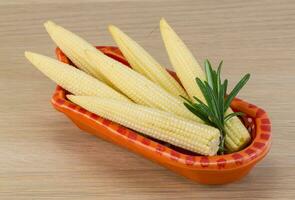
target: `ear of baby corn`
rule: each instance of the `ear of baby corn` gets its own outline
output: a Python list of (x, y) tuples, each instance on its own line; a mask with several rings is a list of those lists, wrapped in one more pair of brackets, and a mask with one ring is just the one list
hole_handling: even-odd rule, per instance
[(219, 146), (219, 131), (216, 129), (206, 125), (190, 121), (167, 112), (152, 108), (147, 107), (133, 103), (125, 102), (97, 97), (67, 95), (67, 97), (73, 102), (88, 110), (105, 118), (144, 134), (149, 136), (169, 143), (200, 154), (212, 156), (217, 153)]
[[(192, 100), (194, 95), (204, 102), (206, 102), (202, 93), (195, 81), (196, 77), (200, 78), (202, 81), (206, 79), (205, 75), (201, 67), (196, 60), (191, 52), (186, 46), (173, 29), (168, 24), (165, 19), (161, 19), (160, 23), (160, 27), (163, 40), (168, 54), (171, 62), (180, 80)], [(249, 142), (250, 138), (250, 134), (242, 123), (236, 116), (226, 122), (225, 129), (226, 133), (225, 142), (228, 149), (232, 151), (236, 151), (242, 148)], [(227, 115), (233, 111), (229, 109), (226, 114)]]
[[(242, 149), (243, 148), (250, 142), (251, 138), (251, 137), (248, 131), (244, 125), (238, 117), (232, 117), (232, 118), (228, 120), (225, 124), (225, 130), (226, 134), (225, 141), (229, 141), (230, 140), (234, 141), (235, 145), (231, 145), (227, 146), (231, 152), (237, 151)], [(231, 108), (229, 108), (226, 113), (226, 115), (233, 112)]]
[(173, 95), (177, 97), (182, 96), (187, 97), (187, 94), (177, 81), (168, 73), (166, 69), (161, 66), (155, 59), (136, 42), (132, 39), (126, 34), (118, 28), (110, 24), (109, 30), (113, 38), (123, 54), (130, 64), (134, 70), (142, 74), (163, 88), (168, 92)]
[(91, 50), (96, 50), (96, 48), (92, 45), (79, 36), (64, 28), (58, 25), (51, 21), (47, 21), (44, 25), (47, 31), (51, 38), (55, 43), (69, 58), (76, 66), (84, 71), (100, 80), (105, 82), (108, 83), (106, 79), (97, 71), (93, 69), (91, 65), (87, 62), (84, 56), (85, 54), (83, 53), (86, 49)]
[(165, 91), (165, 90), (148, 79), (130, 68), (115, 60), (106, 56), (98, 51), (85, 51), (89, 62), (99, 70), (110, 82), (124, 94), (137, 103), (151, 107), (153, 107), (170, 112), (174, 113), (185, 118), (202, 122), (200, 119), (187, 110), (182, 101)]
[(26, 58), (38, 69), (45, 75), (52, 80), (65, 89), (73, 94), (80, 95), (98, 96), (113, 99), (124, 101), (130, 101), (128, 98), (113, 89), (104, 83), (87, 74), (82, 71), (67, 64), (58, 61), (49, 57), (34, 53), (30, 52), (25, 52)]
[(202, 80), (205, 80), (205, 75), (202, 70), (199, 64), (192, 54), (183, 42), (169, 25), (163, 17), (160, 21), (160, 29), (165, 46), (171, 63), (177, 75), (191, 99), (195, 96), (201, 97), (201, 100), (204, 100), (203, 96), (200, 89), (196, 85), (195, 78), (198, 77)]

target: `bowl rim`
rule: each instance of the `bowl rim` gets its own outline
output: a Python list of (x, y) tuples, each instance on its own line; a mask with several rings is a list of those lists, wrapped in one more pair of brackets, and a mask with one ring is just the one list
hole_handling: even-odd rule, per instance
[[(105, 119), (92, 113), (69, 101), (66, 97), (66, 90), (65, 90), (59, 86), (57, 86), (51, 100), (52, 104), (57, 107), (76, 113), (81, 117), (93, 120), (97, 125), (105, 127), (112, 130), (114, 133), (118, 133), (125, 136), (127, 131), (126, 143), (131, 141), (145, 148), (156, 153), (172, 165), (184, 168), (188, 168), (202, 170), (230, 170), (247, 166), (257, 162), (263, 158), (269, 151), (271, 144), (271, 123), (267, 114), (263, 109), (245, 101), (237, 98), (232, 102), (231, 107), (246, 113), (255, 120), (256, 125), (255, 130), (256, 134), (250, 145), (240, 151), (224, 155), (208, 156), (199, 156), (201, 155), (194, 156), (185, 154), (177, 151), (159, 143), (123, 126)], [(118, 48), (113, 46), (97, 46), (96, 48), (108, 56), (113, 58), (127, 65), (128, 63)], [(59, 61), (70, 64), (70, 61), (62, 51), (57, 47), (55, 53)]]

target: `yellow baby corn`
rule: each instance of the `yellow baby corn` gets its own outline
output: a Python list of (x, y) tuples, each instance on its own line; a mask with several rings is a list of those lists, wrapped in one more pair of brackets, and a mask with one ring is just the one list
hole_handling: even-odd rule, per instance
[(181, 95), (187, 98), (187, 95), (183, 88), (180, 85), (155, 59), (136, 42), (118, 28), (112, 25), (109, 28), (110, 33), (127, 60), (134, 70), (142, 74), (163, 88), (168, 92), (173, 95), (178, 97)]
[[(192, 100), (194, 95), (204, 102), (206, 102), (201, 91), (195, 81), (196, 76), (202, 80), (206, 79), (205, 75), (202, 69), (190, 51), (179, 37), (175, 32), (164, 19), (161, 19), (160, 24), (160, 28), (163, 40), (168, 54), (171, 62), (178, 76)], [(225, 142), (228, 148), (232, 151), (237, 151), (243, 147), (249, 142), (250, 138), (250, 134), (242, 123), (237, 117), (233, 117), (227, 121), (225, 127), (226, 135)], [(230, 108), (226, 114), (226, 115), (232, 112)]]
[(161, 19), (160, 24), (160, 28), (162, 36), (170, 61), (177, 75), (184, 87), (189, 96), (193, 99), (193, 96), (201, 97), (201, 100), (204, 101), (204, 99), (201, 91), (196, 85), (195, 79), (197, 74), (201, 80), (205, 80), (205, 76), (200, 66), (192, 54), (186, 46), (174, 31), (168, 24), (165, 19)]
[(98, 96), (123, 101), (130, 101), (129, 99), (116, 91), (112, 89), (112, 88), (91, 76), (76, 68), (67, 64), (58, 61), (49, 57), (34, 53), (30, 52), (25, 52), (26, 58), (38, 69), (45, 75), (52, 80), (65, 89), (73, 94), (80, 95)]
[(130, 102), (125, 102), (97, 97), (67, 95), (68, 99), (86, 109), (105, 118), (118, 123), (139, 132), (149, 136), (169, 143), (200, 154), (212, 156), (217, 153), (219, 146), (219, 131), (216, 129), (206, 125), (196, 123), (174, 115), (170, 113), (153, 108), (147, 107)]
[(98, 70), (102, 74), (117, 88), (124, 94), (137, 103), (151, 107), (153, 107), (170, 112), (188, 119), (195, 120), (201, 122), (201, 120), (186, 109), (181, 100), (173, 96), (157, 85), (142, 75), (127, 67), (121, 63), (113, 59), (108, 57), (102, 53), (98, 51), (85, 51), (89, 62), (94, 66), (96, 66), (96, 70)]
[(84, 71), (100, 80), (105, 82), (108, 83), (106, 79), (97, 71), (93, 69), (91, 65), (87, 62), (84, 56), (84, 52), (86, 49), (91, 50), (96, 50), (96, 48), (82, 38), (68, 30), (58, 25), (51, 21), (47, 21), (44, 25), (48, 33), (57, 46), (63, 51), (76, 66)]

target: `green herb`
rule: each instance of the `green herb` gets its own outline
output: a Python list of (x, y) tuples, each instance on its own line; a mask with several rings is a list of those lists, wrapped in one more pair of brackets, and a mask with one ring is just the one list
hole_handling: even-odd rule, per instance
[(226, 78), (222, 83), (221, 76), (221, 68), (224, 61), (221, 61), (218, 67), (217, 71), (213, 70), (209, 61), (210, 60), (205, 60), (205, 65), (206, 81), (203, 81), (196, 77), (196, 82), (202, 93), (204, 97), (206, 102), (202, 102), (199, 98), (194, 96), (194, 102), (184, 97), (185, 101), (184, 104), (190, 111), (201, 119), (207, 124), (215, 127), (219, 129), (221, 133), (220, 140), (219, 150), (219, 154), (224, 154), (226, 151), (224, 144), (225, 135), (224, 126), (227, 120), (235, 116), (241, 115), (244, 113), (238, 112), (231, 113), (225, 116), (225, 114), (234, 98), (245, 84), (246, 84), (250, 77), (250, 74), (246, 74), (238, 83), (231, 92), (227, 95), (228, 80)]

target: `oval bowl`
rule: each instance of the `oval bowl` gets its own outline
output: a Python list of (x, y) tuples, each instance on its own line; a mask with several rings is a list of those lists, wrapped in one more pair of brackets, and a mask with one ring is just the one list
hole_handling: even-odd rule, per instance
[[(223, 184), (232, 182), (240, 179), (246, 175), (269, 151), (271, 144), (271, 123), (269, 118), (264, 110), (252, 104), (237, 98), (232, 102), (231, 106), (233, 110), (245, 113), (242, 119), (241, 119), (251, 134), (252, 139), (250, 144), (241, 151), (225, 155), (209, 156), (211, 157), (198, 155), (145, 136), (114, 122), (110, 121), (90, 112), (67, 100), (66, 95), (69, 93), (58, 85), (53, 95), (51, 101), (55, 109), (63, 113), (75, 123), (80, 129), (125, 148), (161, 165), (183, 176), (200, 183), (207, 184)], [(100, 46), (96, 48), (108, 56), (121, 62), (128, 66), (128, 63), (123, 56), (118, 48), (107, 46)], [(56, 51), (57, 58), (64, 63), (73, 64), (58, 47)], [(177, 79), (175, 73), (170, 71), (171, 75)]]

